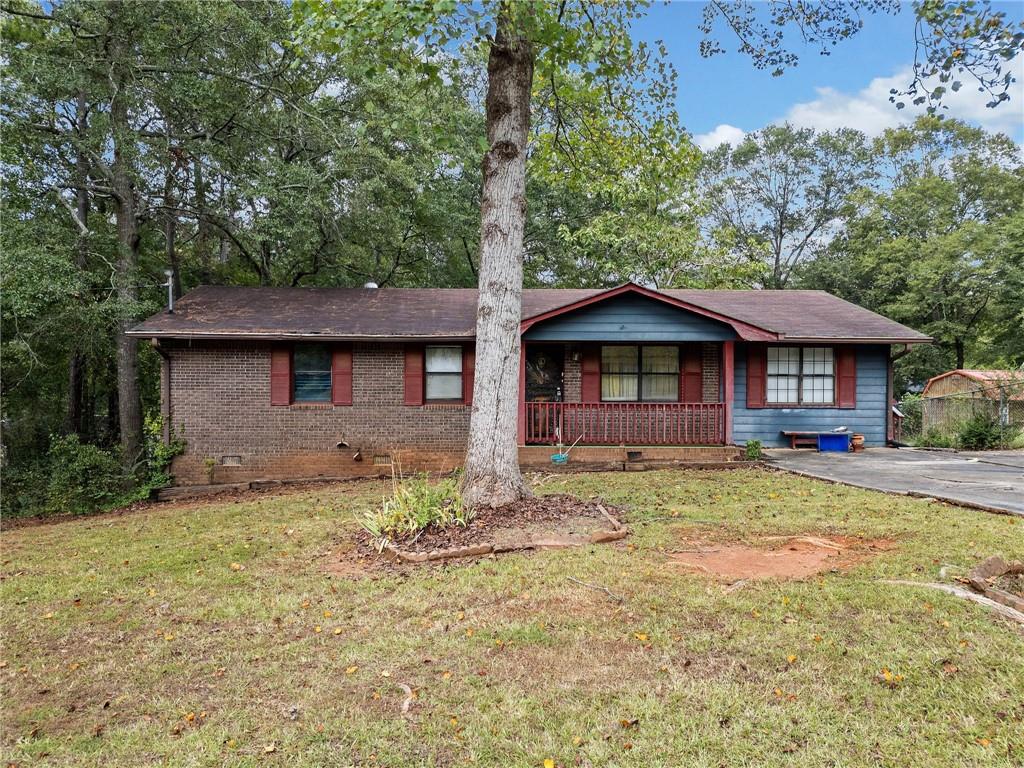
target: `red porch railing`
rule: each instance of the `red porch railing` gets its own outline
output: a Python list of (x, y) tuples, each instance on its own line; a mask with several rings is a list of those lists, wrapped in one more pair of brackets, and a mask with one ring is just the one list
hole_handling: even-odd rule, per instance
[(725, 403), (610, 403), (526, 402), (526, 444), (553, 444), (559, 441), (569, 445), (582, 435), (581, 444), (616, 445), (698, 445), (725, 444)]

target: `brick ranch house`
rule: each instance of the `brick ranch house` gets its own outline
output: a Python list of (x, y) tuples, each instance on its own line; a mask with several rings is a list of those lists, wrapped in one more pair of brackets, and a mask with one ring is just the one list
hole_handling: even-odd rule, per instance
[[(720, 459), (737, 455), (736, 447), (754, 438), (767, 445), (784, 445), (783, 430), (828, 430), (841, 424), (865, 436), (866, 446), (882, 446), (891, 435), (892, 347), (928, 342), (927, 336), (821, 291), (652, 290), (628, 283), (613, 289), (528, 289), (523, 292), (518, 433), (524, 464), (546, 462), (556, 442), (594, 446), (577, 452), (578, 460), (624, 458), (626, 449), (641, 451), (645, 459)], [(162, 404), (165, 420), (188, 444), (173, 466), (177, 484), (378, 474), (395, 459), (405, 471), (452, 469), (462, 463), (472, 408), (476, 289), (358, 289), (199, 287), (182, 298), (173, 311), (156, 314), (128, 332), (151, 343), (162, 356)]]

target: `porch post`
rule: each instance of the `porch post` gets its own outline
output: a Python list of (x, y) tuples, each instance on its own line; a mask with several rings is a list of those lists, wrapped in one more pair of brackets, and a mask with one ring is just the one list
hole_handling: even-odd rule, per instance
[(518, 415), (518, 422), (517, 437), (518, 445), (522, 446), (526, 444), (526, 406), (525, 402), (526, 386), (526, 366), (525, 362), (526, 352), (526, 345), (525, 341), (521, 341), (519, 372)]
[(729, 446), (733, 441), (733, 417), (734, 395), (734, 352), (735, 344), (732, 340), (723, 342), (722, 349), (723, 362), (725, 415), (724, 432), (724, 443)]

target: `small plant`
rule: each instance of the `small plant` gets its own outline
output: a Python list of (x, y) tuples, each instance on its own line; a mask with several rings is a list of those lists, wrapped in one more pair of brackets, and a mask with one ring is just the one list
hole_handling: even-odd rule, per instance
[(920, 447), (943, 448), (954, 448), (954, 440), (949, 436), (940, 430), (936, 429), (931, 429), (923, 434), (914, 444)]
[(170, 473), (171, 464), (174, 458), (184, 452), (186, 442), (171, 428), (169, 441), (165, 443), (163, 437), (164, 424), (162, 416), (158, 414), (150, 414), (145, 417), (144, 424), (144, 450), (146, 466), (146, 472), (145, 487), (147, 491), (165, 487), (171, 483), (172, 477)]
[(217, 463), (215, 458), (208, 458), (204, 460), (204, 464), (206, 471), (208, 483), (213, 485), (214, 479), (214, 474)]
[(961, 423), (957, 436), (958, 447), (967, 450), (984, 450), (996, 448), (1002, 445), (1004, 437), (1003, 430), (998, 421), (987, 414), (980, 413)]
[(472, 518), (472, 514), (463, 507), (459, 488), (460, 476), (457, 474), (432, 483), (424, 474), (408, 480), (392, 478), (394, 494), (389, 498), (384, 499), (380, 507), (364, 515), (360, 525), (370, 534), (379, 552), (390, 540), (416, 535), (431, 526), (443, 528), (453, 525), (465, 527)]
[(745, 447), (745, 459), (749, 461), (758, 461), (762, 459), (763, 455), (763, 450), (761, 441), (757, 440), (747, 440)]

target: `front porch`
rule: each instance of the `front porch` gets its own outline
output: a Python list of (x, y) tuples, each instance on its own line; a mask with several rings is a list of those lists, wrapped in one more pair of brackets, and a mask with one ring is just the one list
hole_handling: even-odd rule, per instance
[[(599, 342), (558, 343), (524, 341), (522, 351), (518, 441), (521, 446), (565, 445), (594, 446), (653, 446), (674, 447), (731, 445), (734, 383), (734, 341), (683, 341), (633, 345), (637, 351), (635, 371), (610, 370), (608, 349), (613, 346), (621, 362), (621, 349), (631, 347), (618, 340), (607, 345)], [(659, 352), (659, 371), (646, 374), (644, 361), (654, 357), (653, 350)]]

